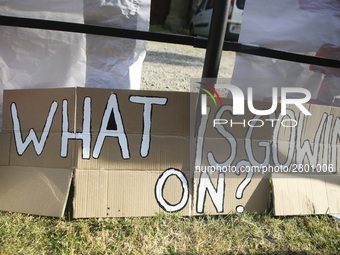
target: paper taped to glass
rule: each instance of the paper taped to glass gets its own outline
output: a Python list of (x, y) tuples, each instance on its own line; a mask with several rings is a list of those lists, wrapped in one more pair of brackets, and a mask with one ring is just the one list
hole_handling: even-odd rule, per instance
[[(86, 87), (109, 88), (139, 89), (142, 65), (145, 56), (146, 42), (137, 40), (54, 31), (0, 26), (0, 104), (2, 113), (2, 95), (4, 89), (43, 88), (76, 87)], [(9, 1), (0, 0), (0, 15), (61, 21), (139, 30), (148, 30), (149, 26), (150, 0), (98, 0), (94, 1), (86, 0), (58, 0), (48, 3), (42, 0), (25, 1), (13, 0)]]
[[(239, 42), (258, 45), (262, 47), (308, 55), (336, 59), (340, 59), (340, 0), (288, 0), (284, 1), (274, 0), (254, 0), (246, 2)], [(324, 67), (249, 55), (238, 54), (236, 60), (232, 83), (245, 91), (250, 87), (254, 87), (253, 100), (264, 100), (272, 97), (272, 87), (298, 87), (307, 89), (311, 92), (312, 102), (328, 105), (339, 105), (340, 87), (340, 68)]]

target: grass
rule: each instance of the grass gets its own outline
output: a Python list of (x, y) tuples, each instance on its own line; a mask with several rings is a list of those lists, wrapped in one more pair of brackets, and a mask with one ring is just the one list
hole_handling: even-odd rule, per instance
[(340, 254), (340, 224), (327, 215), (321, 216), (291, 217), (275, 217), (270, 214), (264, 215), (246, 213), (234, 215), (217, 216), (183, 217), (177, 214), (160, 214), (153, 217), (139, 218), (80, 219), (71, 220), (66, 217), (62, 218), (55, 218), (12, 213), (0, 212), (0, 254), (123, 254)]

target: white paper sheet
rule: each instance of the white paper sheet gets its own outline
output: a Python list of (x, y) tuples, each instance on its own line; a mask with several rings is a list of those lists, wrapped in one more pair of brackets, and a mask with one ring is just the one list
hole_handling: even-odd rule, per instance
[[(145, 55), (146, 42), (127, 39), (52, 31), (0, 26), (0, 110), (2, 114), (2, 95), (4, 89), (46, 88), (73, 87), (77, 86), (134, 89), (139, 89), (142, 65)], [(148, 30), (149, 26), (150, 0), (56, 0), (52, 1), (40, 0), (0, 0), (0, 15), (55, 20), (112, 27), (142, 30)]]
[[(145, 56), (146, 42), (122, 38), (109, 38), (100, 36), (86, 35), (87, 54), (86, 87), (93, 87), (118, 88), (125, 88), (140, 89), (141, 66)], [(86, 24), (97, 25), (101, 25), (109, 27), (124, 28), (136, 30), (148, 30), (149, 26), (150, 0), (141, 0), (137, 1), (127, 0), (108, 0), (102, 1), (84, 0), (84, 19)]]
[[(309, 55), (340, 59), (340, 0), (335, 0), (247, 0), (245, 8), (239, 42), (258, 45), (264, 47)], [(317, 68), (310, 65), (242, 54), (237, 54), (232, 82), (245, 92), (249, 86), (254, 88), (254, 99), (263, 100), (272, 96), (272, 87), (303, 87), (310, 91), (313, 99), (317, 99), (318, 103), (331, 104), (329, 94), (333, 96), (340, 95), (340, 88), (339, 84), (340, 70), (333, 68)]]

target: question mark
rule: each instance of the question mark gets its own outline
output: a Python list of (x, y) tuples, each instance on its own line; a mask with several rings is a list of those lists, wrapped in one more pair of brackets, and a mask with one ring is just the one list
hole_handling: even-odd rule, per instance
[[(239, 161), (236, 166), (237, 170), (236, 174), (239, 175), (240, 175), (240, 170), (241, 166), (244, 166), (247, 171), (247, 175), (239, 185), (236, 191), (236, 193), (235, 195), (237, 199), (242, 199), (244, 190), (248, 186), (251, 181), (254, 174), (252, 170), (250, 162), (245, 160), (241, 160), (243, 161)], [(238, 213), (242, 213), (244, 211), (244, 207), (242, 205), (238, 205), (236, 208), (236, 210)], [(248, 169), (245, 167), (249, 166), (249, 168)]]

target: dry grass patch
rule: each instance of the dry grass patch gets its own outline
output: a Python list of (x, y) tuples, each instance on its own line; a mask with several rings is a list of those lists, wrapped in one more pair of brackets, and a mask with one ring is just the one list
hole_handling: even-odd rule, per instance
[(86, 219), (77, 220), (61, 219), (2, 212), (0, 216), (0, 254), (340, 254), (340, 224), (327, 216), (287, 217), (275, 217), (269, 214), (265, 215), (251, 214), (247, 213), (235, 215), (190, 217), (183, 217), (177, 214), (159, 214), (154, 217), (136, 218)]

